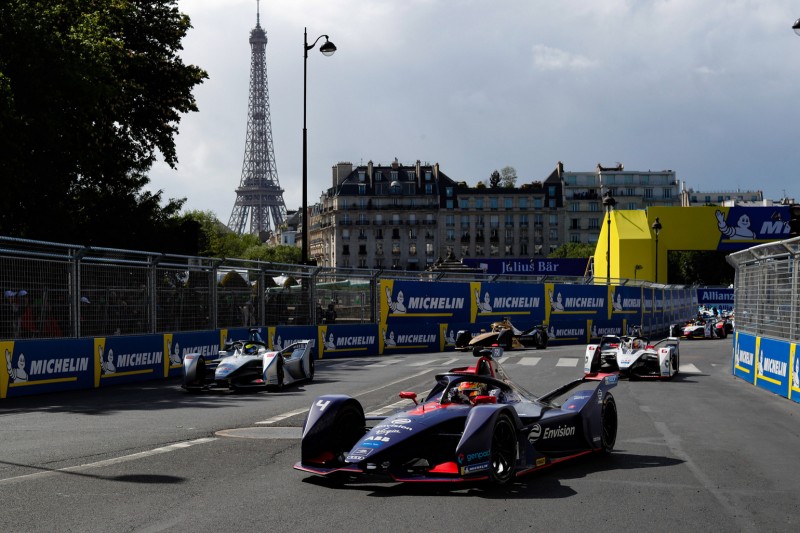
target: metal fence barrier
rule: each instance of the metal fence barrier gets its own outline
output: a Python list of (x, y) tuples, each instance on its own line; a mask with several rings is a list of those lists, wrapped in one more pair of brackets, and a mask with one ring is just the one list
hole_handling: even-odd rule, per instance
[(79, 337), (161, 333), (263, 325), (298, 325), (332, 323), (378, 323), (379, 279), (430, 281), (513, 281), (523, 283), (592, 283), (582, 278), (504, 275), (440, 271), (436, 272), (382, 271), (362, 269), (335, 269), (232, 259), (195, 257), (27, 240), (0, 236), (0, 286), (4, 294), (0, 306), (0, 339)]
[(788, 240), (760, 245), (729, 255), (727, 261), (736, 269), (734, 294), (735, 306), (735, 322), (737, 330), (745, 332), (793, 342), (800, 342), (800, 294), (798, 294), (798, 277), (800, 273), (800, 237)]

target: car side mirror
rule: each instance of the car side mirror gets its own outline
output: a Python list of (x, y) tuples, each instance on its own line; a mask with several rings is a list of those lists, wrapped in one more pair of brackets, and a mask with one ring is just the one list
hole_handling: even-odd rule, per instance
[(404, 392), (400, 392), (399, 397), (402, 399), (409, 399), (413, 401), (414, 401), (415, 405), (418, 405), (417, 399), (417, 395), (415, 392), (409, 391), (402, 391)]
[(474, 401), (474, 405), (487, 404), (497, 404), (497, 397), (489, 395), (480, 395), (475, 397)]

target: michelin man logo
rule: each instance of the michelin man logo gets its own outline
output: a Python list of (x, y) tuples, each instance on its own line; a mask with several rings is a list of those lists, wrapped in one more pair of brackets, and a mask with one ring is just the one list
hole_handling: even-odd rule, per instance
[(490, 303), (490, 294), (488, 291), (484, 293), (483, 301), (480, 300), (480, 294), (477, 288), (474, 292), (478, 310), (479, 313), (488, 313), (492, 312), (492, 307)]
[(324, 349), (327, 350), (336, 350), (337, 348), (334, 341), (334, 337), (333, 333), (330, 333), (328, 340), (324, 340)]
[(612, 300), (612, 306), (614, 311), (622, 311), (624, 310), (621, 292), (617, 291), (615, 291), (615, 296)]
[(383, 337), (384, 345), (387, 346), (396, 346), (396, 343), (394, 331), (389, 332), (387, 337), (387, 329), (385, 326), (383, 329)]
[(170, 342), (170, 346), (168, 346), (168, 350), (170, 362), (171, 365), (181, 365), (182, 361), (181, 359), (180, 352), (179, 344), (177, 343), (174, 344), (174, 351)]
[(451, 345), (455, 345), (455, 339), (454, 332), (451, 328), (446, 334), (445, 337), (445, 344), (449, 346)]
[(403, 314), (401, 313), (406, 313), (406, 308), (404, 304), (404, 295), (402, 291), (398, 292), (396, 301), (392, 301), (391, 290), (386, 286), (385, 292), (388, 304), (389, 310), (394, 313)]
[(558, 293), (555, 299), (554, 298), (552, 289), (549, 292), (549, 297), (551, 305), (551, 311), (563, 311), (565, 310), (561, 293)]
[(7, 370), (9, 376), (9, 380), (11, 383), (26, 382), (28, 381), (28, 375), (25, 369), (26, 361), (24, 354), (20, 354), (17, 360), (17, 367), (12, 367), (12, 356), (9, 350), (5, 349), (5, 354)]
[(98, 351), (101, 367), (102, 374), (111, 374), (116, 373), (116, 368), (114, 362), (114, 357), (113, 350), (109, 349), (105, 361), (103, 355), (103, 347), (99, 345)]
[(718, 223), (718, 228), (722, 235), (732, 240), (756, 239), (756, 235), (750, 228), (751, 221), (747, 214), (742, 214), (738, 219), (735, 226), (730, 226), (726, 223), (724, 214), (718, 210), (715, 212)]
[(793, 374), (793, 388), (800, 389), (800, 357), (795, 357), (795, 366)]

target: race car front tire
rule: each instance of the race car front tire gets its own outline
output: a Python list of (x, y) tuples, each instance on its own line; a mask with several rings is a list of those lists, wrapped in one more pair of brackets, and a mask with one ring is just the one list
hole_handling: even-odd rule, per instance
[(613, 450), (616, 439), (618, 423), (618, 418), (616, 404), (614, 398), (610, 393), (606, 393), (601, 410), (601, 452), (609, 453)]
[(492, 435), (492, 440), (490, 452), (490, 473), (489, 471), (490, 482), (495, 485), (505, 485), (513, 479), (517, 450), (517, 444), (516, 431), (514, 425), (508, 416), (504, 414), (499, 416), (495, 422)]

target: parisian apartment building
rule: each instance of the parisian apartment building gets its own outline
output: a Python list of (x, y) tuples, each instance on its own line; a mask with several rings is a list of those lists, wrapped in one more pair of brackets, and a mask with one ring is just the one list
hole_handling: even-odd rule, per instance
[[(673, 206), (723, 203), (728, 193), (705, 193), (686, 188), (672, 170), (626, 171), (621, 163), (609, 168), (601, 165), (590, 171), (566, 171), (561, 161), (543, 181), (516, 182), (514, 187), (494, 186), (483, 183), (472, 185), (452, 179), (441, 170), (438, 163), (404, 164), (395, 159), (392, 163), (357, 165), (343, 161), (332, 167), (331, 187), (323, 192), (318, 203), (309, 207), (309, 257), (322, 267), (379, 269), (422, 271), (445, 257), (466, 258), (529, 258), (546, 257), (565, 242), (596, 244), (609, 202), (604, 200), (609, 193), (613, 199), (613, 208), (631, 210), (659, 206)], [(301, 217), (296, 217), (283, 231), (294, 234), (280, 238), (300, 244)], [(738, 193), (744, 202), (762, 196), (760, 191)]]

